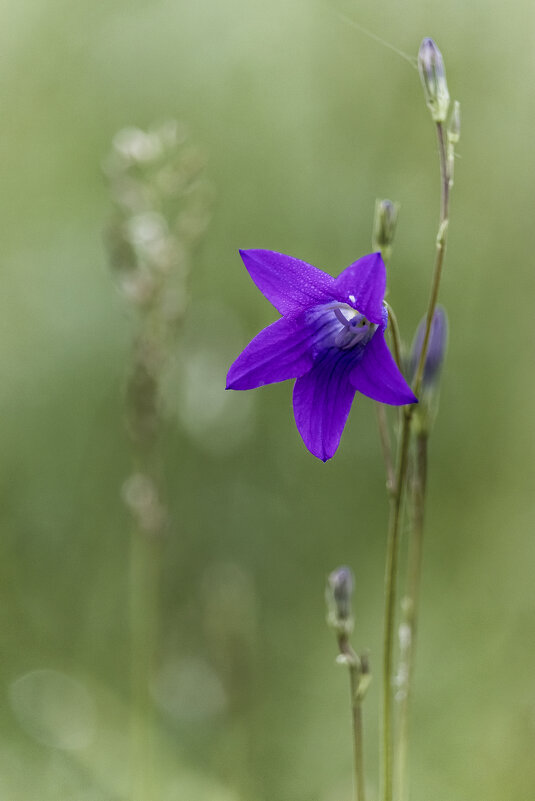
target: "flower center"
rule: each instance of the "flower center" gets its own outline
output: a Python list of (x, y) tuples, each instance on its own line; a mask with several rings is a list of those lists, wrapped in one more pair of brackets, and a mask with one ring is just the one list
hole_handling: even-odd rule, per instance
[(360, 312), (345, 304), (340, 304), (331, 308), (335, 316), (341, 326), (335, 337), (335, 346), (344, 349), (350, 349), (359, 343), (366, 344), (371, 338), (377, 327), (377, 325), (370, 323)]

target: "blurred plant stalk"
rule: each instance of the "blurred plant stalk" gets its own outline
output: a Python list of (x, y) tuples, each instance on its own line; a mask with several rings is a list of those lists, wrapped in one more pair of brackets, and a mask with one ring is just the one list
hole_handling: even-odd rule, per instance
[(104, 167), (115, 209), (106, 236), (111, 267), (118, 287), (134, 315), (136, 329), (125, 395), (126, 426), (132, 447), (133, 470), (123, 484), (122, 497), (132, 521), (130, 543), (130, 596), (129, 607), (131, 650), (131, 753), (132, 801), (153, 801), (159, 797), (155, 724), (150, 689), (159, 643), (159, 595), (162, 551), (170, 522), (164, 498), (164, 474), (162, 452), (163, 419), (161, 397), (166, 370), (177, 344), (179, 330), (188, 304), (188, 281), (192, 254), (208, 224), (213, 191), (203, 176), (204, 158), (199, 150), (188, 143), (185, 129), (175, 122), (169, 122), (147, 132), (134, 128), (122, 130), (114, 137), (113, 147)]

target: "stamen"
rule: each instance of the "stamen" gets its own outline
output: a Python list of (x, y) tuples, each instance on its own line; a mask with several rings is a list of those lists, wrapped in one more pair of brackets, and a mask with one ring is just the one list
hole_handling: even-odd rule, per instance
[(334, 310), (335, 315), (339, 321), (340, 322), (347, 328), (348, 328), (352, 325), (352, 321), (348, 320), (342, 312), (340, 307), (336, 307), (332, 310)]

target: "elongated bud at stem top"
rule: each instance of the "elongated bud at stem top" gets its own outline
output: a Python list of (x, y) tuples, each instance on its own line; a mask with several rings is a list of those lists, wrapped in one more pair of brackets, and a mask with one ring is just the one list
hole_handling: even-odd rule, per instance
[(448, 125), (447, 134), (448, 143), (456, 144), (460, 141), (461, 123), (460, 103), (456, 100), (454, 102)]
[(444, 122), (448, 111), (450, 100), (447, 84), (443, 59), (439, 49), (431, 38), (425, 38), (422, 42), (418, 56), (418, 68), (424, 91), (426, 102), (431, 112), (432, 117), (435, 122)]
[(382, 200), (376, 200), (374, 223), (372, 242), (373, 249), (381, 252), (384, 261), (388, 261), (391, 254), (391, 246), (394, 238), (397, 220), (399, 205), (387, 199)]
[[(431, 326), (422, 382), (422, 391), (433, 389), (437, 385), (447, 348), (448, 332), (448, 321), (444, 307), (438, 306), (435, 309)], [(419, 325), (413, 343), (411, 353), (411, 371), (413, 378), (417, 369), (423, 345), (426, 327), (426, 320), (424, 316)]]
[(353, 626), (352, 607), (351, 601), (354, 588), (354, 580), (352, 572), (349, 567), (339, 567), (328, 576), (326, 592), (326, 598), (328, 610), (328, 621), (339, 633), (348, 634), (352, 631)]

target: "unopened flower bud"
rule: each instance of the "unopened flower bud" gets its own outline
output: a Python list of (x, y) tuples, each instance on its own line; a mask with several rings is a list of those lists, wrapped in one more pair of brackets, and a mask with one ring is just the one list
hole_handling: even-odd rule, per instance
[(383, 259), (387, 261), (390, 255), (391, 247), (394, 237), (396, 227), (399, 205), (387, 199), (376, 201), (373, 233), (372, 240), (373, 249), (382, 253)]
[[(442, 307), (436, 307), (431, 324), (427, 349), (422, 376), (421, 389), (419, 395), (419, 403), (415, 410), (413, 420), (413, 429), (415, 433), (428, 434), (432, 428), (438, 411), (439, 399), (439, 379), (446, 352), (448, 335), (448, 323), (445, 311)], [(416, 376), (424, 342), (427, 318), (424, 318), (418, 327), (412, 347), (411, 358), (411, 372), (414, 380)]]
[(425, 38), (422, 42), (418, 56), (418, 67), (421, 80), (423, 85), (426, 102), (431, 112), (432, 117), (435, 122), (444, 122), (448, 111), (450, 100), (447, 84), (443, 59), (439, 49), (431, 38)]
[[(443, 307), (437, 305), (432, 319), (422, 381), (422, 391), (431, 390), (437, 385), (446, 352), (448, 336), (448, 322), (446, 313)], [(426, 326), (426, 318), (424, 317), (418, 327), (413, 343), (411, 353), (411, 372), (414, 379), (418, 366), (424, 341)]]
[(460, 103), (456, 100), (454, 102), (448, 126), (447, 134), (448, 142), (452, 144), (458, 143), (460, 138), (461, 124)]
[(349, 567), (339, 567), (328, 575), (326, 594), (327, 605), (329, 612), (329, 623), (335, 628), (346, 633), (350, 632), (352, 628), (352, 606), (351, 601), (354, 588), (354, 581), (352, 572)]

